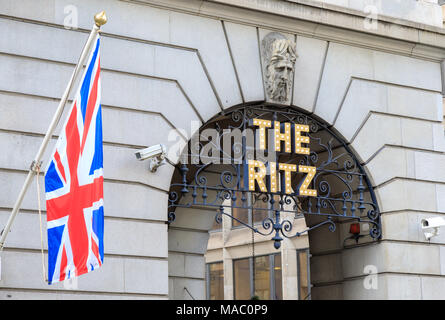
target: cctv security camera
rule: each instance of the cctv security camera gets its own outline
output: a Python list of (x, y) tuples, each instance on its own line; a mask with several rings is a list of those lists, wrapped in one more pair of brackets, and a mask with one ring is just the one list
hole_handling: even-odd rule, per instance
[(163, 165), (166, 162), (164, 162), (166, 155), (166, 148), (163, 144), (159, 144), (140, 150), (136, 151), (135, 154), (136, 158), (141, 161), (149, 159), (150, 160), (149, 167), (149, 168), (151, 172), (155, 172), (159, 166)]
[(445, 219), (441, 217), (430, 217), (432, 218), (422, 219), (421, 223), (422, 229), (424, 233), (426, 239), (429, 240), (434, 236), (438, 235), (439, 233), (439, 228), (445, 226)]
[(165, 146), (163, 144), (159, 144), (140, 150), (138, 150), (135, 154), (137, 159), (142, 161), (143, 160), (149, 159), (154, 157), (165, 156), (166, 150)]

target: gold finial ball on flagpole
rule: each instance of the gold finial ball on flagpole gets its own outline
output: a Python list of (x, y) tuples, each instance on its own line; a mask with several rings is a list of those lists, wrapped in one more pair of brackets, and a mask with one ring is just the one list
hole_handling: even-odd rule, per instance
[(98, 13), (94, 16), (95, 24), (99, 27), (107, 23), (107, 17), (105, 11), (101, 11), (103, 12)]

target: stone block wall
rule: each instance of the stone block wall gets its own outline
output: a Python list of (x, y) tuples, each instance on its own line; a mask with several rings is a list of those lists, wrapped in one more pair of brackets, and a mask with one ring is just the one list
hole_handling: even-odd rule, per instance
[[(156, 173), (148, 173), (148, 163), (135, 160), (134, 151), (162, 142), (173, 149), (178, 139), (184, 143), (188, 140), (194, 123), (199, 126), (221, 111), (236, 105), (264, 100), (259, 44), (262, 37), (270, 31), (278, 31), (296, 40), (298, 57), (296, 61), (292, 105), (312, 113), (328, 122), (350, 144), (370, 175), (383, 215), (383, 239), (378, 243), (343, 248), (342, 243), (348, 232), (341, 228), (334, 234), (312, 232), (310, 236), (312, 257), (313, 298), (445, 298), (444, 239), (442, 235), (425, 242), (419, 224), (420, 218), (445, 214), (445, 140), (443, 133), (442, 85), (440, 63), (444, 56), (445, 33), (426, 28), (421, 30), (395, 25), (372, 34), (338, 28), (334, 25), (294, 18), (294, 11), (283, 17), (276, 12), (252, 11), (220, 1), (198, 1), (38, 0), (0, 0), (0, 151), (0, 225), (5, 223), (20, 188), (92, 26), (94, 13), (105, 9), (110, 20), (102, 29), (102, 97), (104, 140), (105, 212), (105, 263), (100, 269), (79, 278), (76, 287), (66, 288), (61, 284), (49, 286), (42, 281), (39, 229), (35, 182), (31, 187), (6, 242), (2, 258), (1, 298), (42, 298), (47, 299), (76, 298), (141, 298), (148, 299), (184, 298), (183, 286), (200, 298), (204, 278), (203, 251), (208, 237), (205, 225), (193, 226), (191, 233), (186, 225), (197, 212), (184, 213), (183, 227), (167, 229), (168, 192), (177, 157), (173, 152), (169, 154), (170, 163), (160, 167)], [(378, 270), (379, 290), (363, 290), (364, 264), (375, 264)], [(73, 5), (78, 13), (78, 29), (66, 29), (64, 8)], [(45, 162), (55, 141), (55, 135), (44, 157)], [(339, 19), (338, 25), (347, 27), (351, 21)], [(171, 135), (174, 129), (181, 129), (181, 135)], [(307, 13), (318, 14), (316, 9), (308, 9)]]

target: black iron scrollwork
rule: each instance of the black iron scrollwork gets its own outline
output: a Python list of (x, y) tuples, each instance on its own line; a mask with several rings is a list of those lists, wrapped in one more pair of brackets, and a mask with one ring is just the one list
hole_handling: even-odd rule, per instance
[[(374, 191), (366, 174), (358, 160), (345, 143), (325, 124), (309, 115), (291, 108), (276, 107), (268, 105), (255, 105), (239, 108), (222, 114), (209, 121), (205, 127), (216, 130), (219, 141), (207, 141), (219, 151), (217, 156), (201, 155), (201, 163), (189, 165), (184, 163), (178, 166), (179, 178), (172, 182), (169, 198), (168, 213), (169, 224), (175, 220), (175, 208), (180, 207), (190, 208), (196, 206), (214, 207), (217, 211), (215, 218), (221, 224), (223, 214), (257, 233), (266, 236), (273, 234), (274, 246), (279, 249), (283, 237), (292, 238), (326, 225), (331, 232), (336, 231), (336, 223), (341, 220), (350, 219), (369, 224), (369, 235), (374, 239), (381, 238), (381, 226), (380, 215)], [(249, 127), (249, 121), (255, 118), (298, 124), (303, 124), (309, 126), (310, 153), (306, 155), (277, 152), (276, 157), (282, 162), (317, 167), (316, 173), (311, 183), (311, 188), (317, 190), (317, 197), (302, 196), (297, 193), (269, 192), (250, 191), (243, 186), (243, 163), (251, 156), (245, 142), (245, 136), (242, 143), (234, 142), (230, 152), (241, 155), (236, 159), (221, 147), (223, 140), (227, 137), (228, 129), (244, 130)], [(236, 208), (267, 212), (268, 216), (260, 224), (261, 228), (256, 228), (226, 212), (225, 208)], [(295, 232), (291, 221), (281, 218), (284, 212), (293, 213), (295, 217), (316, 215), (326, 219), (300, 232)], [(300, 177), (295, 174), (292, 180), (293, 185), (298, 185)], [(192, 158), (193, 154), (186, 154), (184, 159)]]

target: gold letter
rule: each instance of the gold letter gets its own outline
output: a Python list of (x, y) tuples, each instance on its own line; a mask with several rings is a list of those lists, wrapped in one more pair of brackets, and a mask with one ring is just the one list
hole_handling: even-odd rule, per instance
[[(264, 178), (266, 175), (266, 168), (264, 164), (262, 162), (254, 160), (249, 160), (248, 163), (249, 185), (249, 191), (255, 191), (255, 180), (256, 180), (262, 192), (267, 192), (267, 190), (266, 186), (264, 182)], [(258, 172), (255, 172), (255, 167), (259, 168)]]
[(317, 195), (317, 190), (309, 189), (307, 189), (312, 181), (316, 173), (316, 167), (299, 165), (299, 169), (298, 167), (299, 172), (308, 173), (300, 187), (299, 192), (300, 195), (303, 195), (316, 197)]
[(277, 170), (276, 162), (269, 162), (269, 173), (270, 177), (269, 182), (270, 180), (270, 192), (273, 193), (277, 192), (277, 177), (276, 168)]
[(301, 146), (301, 143), (308, 143), (310, 142), (310, 138), (306, 136), (301, 136), (301, 132), (309, 132), (309, 126), (307, 125), (301, 125), (296, 124), (295, 127), (295, 153), (300, 154), (310, 154), (310, 149)]
[(290, 123), (285, 123), (285, 134), (281, 133), (280, 128), (280, 122), (275, 120), (274, 124), (275, 136), (275, 151), (281, 151), (281, 141), (285, 141), (285, 152), (291, 153), (291, 127)]
[(295, 172), (298, 170), (297, 169), (296, 165), (293, 164), (279, 163), (279, 170), (285, 171), (284, 180), (285, 192), (286, 194), (290, 194), (292, 193), (291, 182), (291, 172)]
[(271, 122), (270, 120), (254, 119), (253, 118), (252, 122), (254, 126), (258, 126), (259, 128), (259, 146), (260, 150), (265, 150), (266, 148), (266, 137), (265, 128), (270, 128), (271, 126)]

